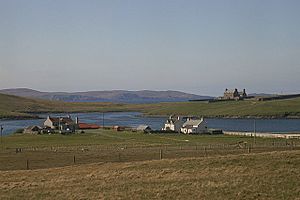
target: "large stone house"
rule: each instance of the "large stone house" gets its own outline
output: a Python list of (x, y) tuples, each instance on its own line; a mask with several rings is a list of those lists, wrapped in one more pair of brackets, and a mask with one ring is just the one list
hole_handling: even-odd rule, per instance
[(246, 91), (244, 88), (243, 91), (238, 91), (238, 89), (230, 90), (226, 88), (226, 89), (222, 98), (222, 99), (229, 100), (238, 100), (243, 99), (247, 97)]
[(77, 118), (75, 123), (70, 116), (66, 117), (52, 117), (48, 116), (44, 123), (44, 126), (50, 128), (54, 130), (58, 130), (62, 133), (71, 133), (75, 132), (75, 131), (77, 127), (77, 123), (76, 122), (78, 121)]
[(188, 119), (183, 125), (181, 129), (181, 132), (185, 134), (195, 134), (208, 133), (208, 129), (207, 124), (203, 118), (199, 119)]
[(164, 131), (169, 131), (180, 132), (182, 125), (187, 121), (187, 117), (177, 116), (173, 116), (171, 115), (167, 120), (162, 129)]
[(172, 131), (187, 134), (191, 134), (208, 133), (208, 130), (207, 125), (204, 119), (202, 118), (200, 119), (196, 117), (187, 117), (181, 116), (173, 117), (175, 116), (170, 116), (168, 120), (166, 122), (162, 130), (167, 131)]

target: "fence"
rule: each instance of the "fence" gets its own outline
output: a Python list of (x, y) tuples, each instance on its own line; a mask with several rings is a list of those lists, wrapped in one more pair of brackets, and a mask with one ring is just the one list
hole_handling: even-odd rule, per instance
[(300, 149), (300, 144), (293, 142), (279, 142), (274, 140), (273, 142), (264, 144), (249, 144), (245, 143), (227, 144), (220, 144), (185, 146), (167, 146), (136, 146), (129, 147), (125, 146), (113, 147), (106, 147), (94, 145), (88, 145), (65, 147), (24, 148), (8, 149), (0, 153), (0, 170), (5, 170), (36, 169), (58, 167), (81, 164), (95, 163), (104, 162), (102, 163), (113, 162), (124, 162), (141, 161), (178, 158), (203, 157), (244, 154), (253, 153), (277, 151), (297, 150)]

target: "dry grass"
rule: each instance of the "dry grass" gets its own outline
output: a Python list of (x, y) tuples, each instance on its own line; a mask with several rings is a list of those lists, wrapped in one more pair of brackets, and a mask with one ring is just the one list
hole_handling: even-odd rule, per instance
[[(26, 163), (28, 159), (30, 169), (36, 169), (58, 167), (73, 165), (73, 159), (75, 155), (76, 164), (84, 164), (102, 162), (125, 162), (151, 160), (156, 160), (160, 158), (160, 150), (162, 150), (163, 158), (177, 158), (198, 157), (241, 154), (248, 153), (250, 147), (252, 153), (278, 151), (291, 150), (300, 148), (298, 140), (271, 139), (265, 138), (257, 138), (255, 144), (253, 138), (247, 137), (240, 137), (220, 135), (193, 135), (171, 134), (148, 134), (125, 132), (118, 132), (107, 130), (91, 130), (84, 134), (64, 135), (57, 134), (49, 135), (29, 135), (25, 134), (15, 135), (11, 135), (3, 138), (3, 142), (0, 149), (0, 170), (20, 170), (28, 168)], [(16, 148), (22, 148), (22, 153), (16, 153)]]
[(197, 102), (166, 103), (144, 104), (128, 104), (106, 103), (70, 103), (55, 101), (51, 101), (19, 97), (8, 95), (0, 94), (0, 118), (20, 118), (33, 117), (28, 113), (51, 112), (98, 112), (121, 111), (135, 111), (142, 112), (147, 115), (155, 115), (166, 116), (171, 114), (203, 116), (210, 117), (247, 117), (251, 116), (260, 117), (300, 117), (300, 98), (261, 102), (249, 100), (247, 101), (235, 101), (211, 103)]
[(176, 159), (170, 159), (158, 161), (150, 161), (119, 163), (100, 163), (58, 168), (23, 171), (4, 171), (0, 172), (0, 198), (3, 199), (299, 199), (300, 195), (300, 150), (295, 151), (264, 153), (241, 155), (222, 156), (202, 158)]

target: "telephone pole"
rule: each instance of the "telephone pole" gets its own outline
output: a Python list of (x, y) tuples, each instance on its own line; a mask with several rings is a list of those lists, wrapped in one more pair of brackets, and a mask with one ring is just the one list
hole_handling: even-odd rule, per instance
[(102, 129), (104, 129), (104, 124), (105, 126), (104, 121), (104, 111), (102, 114)]
[(3, 142), (2, 137), (3, 127), (4, 126), (0, 125), (1, 139), (1, 146), (4, 147), (2, 146)]
[(256, 120), (254, 118), (254, 142), (256, 145)]

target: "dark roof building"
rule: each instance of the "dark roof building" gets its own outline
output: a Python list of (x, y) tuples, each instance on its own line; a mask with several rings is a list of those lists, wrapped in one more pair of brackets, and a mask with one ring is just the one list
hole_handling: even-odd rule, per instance
[(243, 99), (247, 97), (246, 91), (244, 88), (243, 91), (238, 91), (238, 89), (230, 90), (226, 88), (226, 89), (222, 98), (222, 99), (229, 100), (238, 100)]

